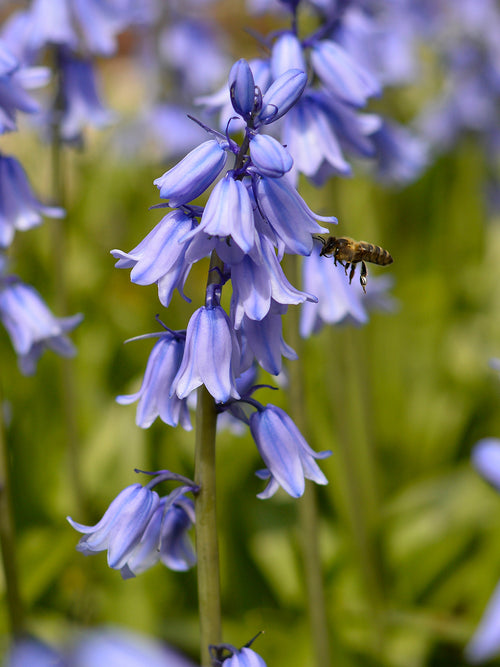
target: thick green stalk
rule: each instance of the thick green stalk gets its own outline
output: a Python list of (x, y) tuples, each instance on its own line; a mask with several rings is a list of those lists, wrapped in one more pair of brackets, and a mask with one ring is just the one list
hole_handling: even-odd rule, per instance
[(11, 633), (14, 637), (22, 634), (24, 630), (24, 610), (19, 589), (14, 528), (13, 508), (11, 498), (10, 469), (3, 415), (4, 406), (2, 393), (0, 385), (0, 542), (2, 557), (2, 566), (6, 589), (7, 605), (7, 610)]
[[(304, 496), (299, 500), (299, 522), (307, 600), (307, 606), (316, 667), (323, 667), (331, 665), (328, 621), (326, 609), (321, 559), (320, 557), (316, 492), (315, 485), (308, 482)], [(287, 329), (287, 341), (295, 350), (300, 358), (289, 363), (289, 401), (291, 413), (298, 428), (307, 440), (309, 431), (305, 407), (304, 387), (305, 383), (305, 369), (303, 364), (302, 341), (299, 334), (299, 308), (291, 307), (286, 317)], [(287, 273), (292, 284), (300, 285), (299, 256), (289, 256), (287, 260)]]
[(197, 559), (198, 594), (200, 625), (201, 667), (210, 667), (211, 663), (208, 648), (210, 644), (217, 644), (221, 642), (221, 622), (219, 566), (216, 514), (216, 474), (215, 470), (216, 454), (216, 426), (217, 414), (214, 400), (205, 387), (201, 386), (198, 390), (197, 397), (195, 455), (195, 481), (201, 488), (195, 500), (196, 526), (195, 524)]

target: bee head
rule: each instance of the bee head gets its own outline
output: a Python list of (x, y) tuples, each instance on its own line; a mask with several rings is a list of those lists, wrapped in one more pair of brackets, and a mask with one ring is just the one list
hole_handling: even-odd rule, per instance
[(327, 239), (323, 239), (323, 247), (320, 252), (320, 256), (322, 256), (334, 254), (338, 246), (338, 241), (336, 237), (332, 236)]

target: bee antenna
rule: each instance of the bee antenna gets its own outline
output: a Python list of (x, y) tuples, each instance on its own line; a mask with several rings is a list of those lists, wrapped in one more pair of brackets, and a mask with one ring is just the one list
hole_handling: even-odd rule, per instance
[(326, 240), (324, 237), (317, 235), (313, 235), (312, 238), (317, 240), (321, 242), (323, 246), (326, 244)]

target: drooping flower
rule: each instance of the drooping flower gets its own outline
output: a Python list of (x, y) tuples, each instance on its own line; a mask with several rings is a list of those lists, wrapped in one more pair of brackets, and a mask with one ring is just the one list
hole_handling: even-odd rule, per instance
[(59, 207), (44, 205), (36, 199), (23, 168), (16, 158), (0, 154), (0, 248), (8, 247), (13, 239), (15, 230), (25, 231), (42, 223), (42, 215), (53, 218), (60, 218), (65, 216), (65, 210)]
[(174, 332), (166, 331), (159, 334), (152, 334), (159, 338), (152, 350), (148, 360), (144, 377), (140, 390), (136, 393), (129, 395), (121, 395), (116, 398), (117, 402), (124, 405), (139, 401), (136, 416), (136, 424), (142, 428), (148, 428), (158, 416), (165, 424), (175, 427), (180, 423), (185, 430), (192, 430), (188, 406), (185, 399), (181, 399), (175, 394), (171, 394), (171, 388), (182, 361), (185, 343), (185, 332)]
[(8, 332), (17, 355), (20, 369), (23, 374), (30, 375), (35, 372), (38, 359), (46, 348), (51, 349), (61, 356), (70, 357), (76, 355), (76, 349), (72, 343), (65, 334), (75, 328), (84, 319), (81, 314), (63, 318), (56, 318), (50, 311), (38, 293), (34, 288), (23, 283), (18, 279), (12, 276), (3, 280), (0, 286), (0, 319)]
[(191, 267), (191, 263), (185, 260), (188, 244), (185, 238), (193, 226), (193, 220), (181, 210), (174, 210), (165, 216), (143, 240), (134, 249), (127, 253), (115, 249), (110, 252), (119, 261), (114, 265), (118, 268), (131, 269), (130, 280), (140, 285), (158, 284), (159, 300), (167, 308), (176, 287), (182, 295), (185, 281)]
[(268, 470), (259, 473), (259, 477), (269, 480), (268, 487), (257, 496), (263, 499), (268, 498), (274, 494), (280, 485), (291, 497), (299, 497), (304, 493), (305, 485), (305, 477), (319, 484), (327, 484), (327, 480), (315, 462), (315, 458), (324, 458), (331, 455), (331, 451), (315, 452), (311, 449), (293, 421), (280, 407), (269, 404), (251, 415), (249, 422), (252, 435)]
[(238, 649), (229, 644), (211, 645), (212, 662), (214, 666), (221, 667), (266, 667), (264, 660), (252, 649), (247, 646)]
[(195, 519), (193, 501), (173, 491), (176, 495), (175, 501), (170, 500), (170, 496), (163, 497), (153, 513), (145, 529), (140, 541), (130, 554), (126, 564), (122, 567), (121, 572), (123, 578), (128, 579), (147, 570), (159, 561), (173, 571), (185, 571), (191, 568), (196, 562), (196, 556), (187, 532), (192, 526)]
[(235, 373), (239, 359), (239, 347), (231, 324), (227, 315), (219, 304), (215, 306), (202, 306), (192, 315), (187, 328), (185, 349), (182, 363), (177, 374), (172, 383), (171, 392), (176, 393), (179, 398), (185, 398), (195, 389), (203, 384), (211, 394), (217, 402), (226, 402), (230, 397), (239, 398), (235, 383)]
[(67, 517), (68, 522), (79, 532), (84, 534), (76, 548), (85, 555), (96, 553), (107, 550), (108, 554), (107, 560), (109, 567), (120, 570), (125, 566), (139, 543), (160, 501), (158, 494), (147, 487), (143, 487), (139, 482), (124, 489), (112, 502), (99, 522), (93, 526), (87, 526), (76, 522), (71, 517)]

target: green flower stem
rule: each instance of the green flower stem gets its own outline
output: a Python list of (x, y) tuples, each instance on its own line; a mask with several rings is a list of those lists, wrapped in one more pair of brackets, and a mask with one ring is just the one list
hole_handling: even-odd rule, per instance
[(201, 488), (195, 499), (196, 522), (195, 526), (197, 559), (198, 597), (200, 623), (201, 667), (210, 667), (211, 663), (208, 648), (210, 644), (217, 644), (221, 642), (221, 626), (219, 561), (216, 516), (216, 475), (215, 471), (216, 427), (217, 414), (214, 400), (205, 387), (201, 386), (198, 390), (197, 397), (195, 450), (195, 481)]
[[(195, 482), (201, 488), (195, 499), (196, 522), (195, 526), (197, 559), (198, 597), (200, 628), (201, 667), (211, 667), (211, 659), (208, 645), (221, 643), (221, 618), (219, 562), (216, 509), (216, 427), (217, 415), (215, 401), (203, 385), (198, 389), (197, 397), (195, 448)], [(223, 264), (214, 251), (212, 254), (206, 287), (221, 281), (219, 271), (223, 271)]]
[(9, 454), (8, 454), (3, 415), (4, 403), (0, 385), (0, 543), (2, 558), (2, 566), (6, 589), (7, 605), (7, 612), (12, 636), (20, 636), (24, 630), (24, 610), (19, 589), (14, 528), (13, 510), (11, 496)]
[[(81, 479), (80, 446), (77, 423), (76, 394), (76, 383), (73, 363), (71, 359), (61, 358), (59, 362), (59, 368), (63, 418), (66, 437), (66, 445), (68, 472), (73, 500), (74, 511), (81, 517), (85, 517), (84, 496), (84, 486)], [(66, 241), (66, 224), (65, 219), (53, 219), (50, 223), (52, 234), (52, 250), (55, 285), (55, 308), (57, 315), (65, 317), (68, 313), (68, 299), (66, 258), (67, 254)], [(51, 161), (52, 175), (52, 196), (57, 205), (64, 207), (66, 198), (64, 152), (58, 124), (53, 124), (52, 129)], [(55, 107), (60, 103), (56, 100)]]
[[(307, 604), (313, 648), (315, 656), (315, 664), (320, 667), (331, 664), (329, 627), (326, 609), (322, 568), (319, 546), (318, 521), (315, 484), (307, 482), (305, 494), (299, 501), (299, 522), (307, 599)], [(305, 379), (305, 370), (303, 362), (303, 342), (299, 334), (300, 308), (291, 306), (286, 316), (287, 332), (286, 340), (298, 354), (299, 359), (288, 364), (289, 380), (289, 397), (290, 411), (298, 428), (307, 440), (309, 430), (306, 416), (304, 391)], [(298, 256), (288, 256), (287, 261), (287, 275), (293, 285), (300, 285), (300, 261)]]

